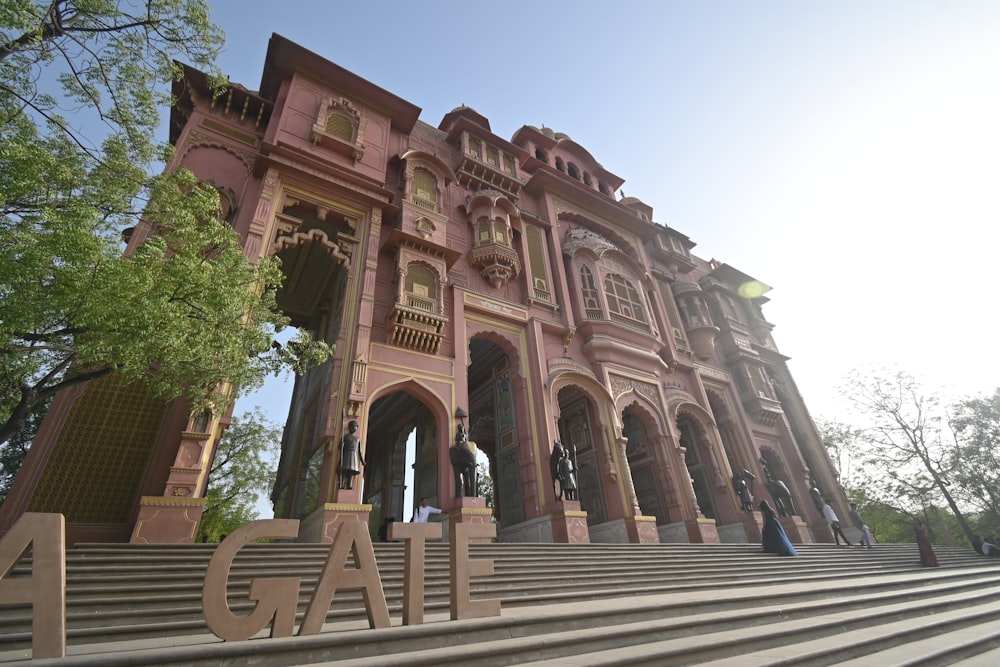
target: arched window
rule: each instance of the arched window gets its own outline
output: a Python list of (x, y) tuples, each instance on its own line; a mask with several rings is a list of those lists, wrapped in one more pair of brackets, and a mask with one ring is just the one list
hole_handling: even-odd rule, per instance
[(416, 168), (413, 172), (411, 187), (411, 195), (414, 203), (422, 207), (433, 211), (437, 209), (437, 196), (436, 179), (430, 172), (422, 168)]
[(325, 125), (325, 132), (330, 135), (345, 142), (353, 143), (355, 131), (355, 121), (348, 116), (337, 111), (331, 111), (328, 116)]
[(436, 275), (429, 267), (419, 264), (412, 264), (407, 269), (405, 287), (408, 307), (434, 312), (436, 304)]
[(567, 172), (569, 176), (577, 180), (581, 179), (580, 178), (579, 173), (577, 167), (572, 163), (568, 165), (568, 170)]
[(477, 238), (478, 236), (477, 244), (486, 244), (491, 242), (491, 225), (490, 220), (486, 217), (482, 217), (478, 219), (477, 230)]
[(504, 220), (501, 218), (496, 218), (493, 225), (494, 231), (494, 242), (505, 245), (509, 245), (506, 238), (506, 226)]
[(582, 295), (585, 309), (589, 312), (594, 311), (600, 315), (601, 309), (596, 286), (593, 275), (589, 268), (585, 265), (580, 267), (580, 278)]
[(640, 322), (645, 323), (644, 307), (640, 296), (632, 284), (619, 274), (609, 274), (605, 279), (604, 288), (609, 310), (613, 313)]

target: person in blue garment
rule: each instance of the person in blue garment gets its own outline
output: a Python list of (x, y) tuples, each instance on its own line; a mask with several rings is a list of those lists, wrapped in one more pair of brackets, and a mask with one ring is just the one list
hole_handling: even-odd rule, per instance
[(779, 521), (773, 508), (765, 500), (760, 502), (759, 507), (764, 519), (762, 534), (762, 545), (764, 553), (772, 553), (784, 556), (798, 556), (797, 552), (791, 543)]

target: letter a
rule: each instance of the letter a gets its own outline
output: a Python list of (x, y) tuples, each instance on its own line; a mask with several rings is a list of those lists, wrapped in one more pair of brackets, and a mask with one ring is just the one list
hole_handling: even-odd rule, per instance
[[(299, 630), (299, 635), (316, 634), (320, 632), (337, 588), (362, 590), (369, 622), (371, 628), (390, 628), (389, 613), (377, 567), (367, 525), (357, 521), (346, 521), (339, 525), (320, 579)], [(353, 553), (356, 569), (345, 569), (349, 549)]]
[[(65, 657), (66, 639), (65, 609), (66, 603), (65, 526), (64, 515), (51, 513), (24, 513), (0, 541), (0, 599), (5, 604), (21, 604), (28, 603), (32, 605), (32, 659)], [(31, 564), (31, 577), (7, 577), (30, 545), (32, 549)]]

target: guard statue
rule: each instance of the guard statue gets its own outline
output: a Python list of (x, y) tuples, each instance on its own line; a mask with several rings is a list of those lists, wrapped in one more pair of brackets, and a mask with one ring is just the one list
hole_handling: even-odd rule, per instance
[(361, 440), (357, 433), (360, 424), (355, 420), (351, 420), (348, 424), (348, 432), (342, 438), (340, 447), (338, 471), (339, 475), (339, 489), (354, 489), (354, 478), (360, 473), (359, 463), (366, 466), (361, 449)]
[(459, 424), (456, 432), (455, 443), (450, 449), (449, 454), (453, 469), (455, 481), (455, 497), (478, 497), (477, 463), (476, 459), (478, 449), (475, 443), (469, 440), (465, 424)]
[(734, 475), (733, 480), (734, 487), (741, 503), (741, 510), (745, 512), (751, 512), (755, 511), (754, 502), (754, 498), (751, 486), (756, 477), (744, 467), (739, 472)]

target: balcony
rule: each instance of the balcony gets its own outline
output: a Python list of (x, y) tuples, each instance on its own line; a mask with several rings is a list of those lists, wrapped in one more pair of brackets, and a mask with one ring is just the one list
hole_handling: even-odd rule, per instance
[(518, 255), (513, 249), (506, 245), (495, 243), (487, 243), (475, 247), (468, 255), (469, 264), (480, 271), (480, 275), (495, 288), (499, 288), (519, 273), (521, 269)]
[(389, 314), (391, 344), (396, 346), (430, 354), (437, 354), (443, 337), (443, 328), (449, 319), (436, 313), (436, 302), (430, 299), (407, 293), (405, 303), (397, 303)]

